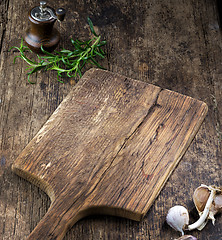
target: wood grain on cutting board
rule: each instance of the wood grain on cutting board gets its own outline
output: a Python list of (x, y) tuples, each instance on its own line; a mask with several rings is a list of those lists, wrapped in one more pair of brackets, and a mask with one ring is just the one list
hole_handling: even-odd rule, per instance
[(207, 112), (207, 107), (205, 103), (186, 96), (139, 81), (134, 80), (104, 70), (90, 69), (81, 79), (39, 132), (18, 157), (12, 167), (13, 171), (37, 185), (47, 192), (52, 201), (50, 209), (42, 220), (30, 235), (28, 239), (62, 239), (68, 228), (81, 218), (90, 214), (108, 214), (130, 218), (139, 221), (146, 213), (172, 171), (184, 153), (201, 124)]

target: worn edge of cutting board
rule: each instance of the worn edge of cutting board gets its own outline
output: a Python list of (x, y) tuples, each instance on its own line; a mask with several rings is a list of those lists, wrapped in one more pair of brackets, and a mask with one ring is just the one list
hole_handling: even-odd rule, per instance
[[(103, 205), (98, 206), (94, 205), (85, 207), (85, 208), (80, 210), (78, 216), (75, 216), (75, 219), (69, 219), (68, 225), (65, 223), (61, 224), (64, 228), (61, 234), (57, 234), (57, 238), (48, 238), (51, 239), (62, 239), (68, 227), (72, 225), (81, 218), (88, 215), (93, 214), (107, 214), (125, 217), (135, 220), (139, 221), (146, 213), (157, 196), (177, 164), (185, 152), (199, 128), (207, 112), (207, 105), (204, 103), (196, 100), (194, 100), (200, 104), (201, 114), (193, 129), (193, 130), (186, 142), (180, 153), (174, 161), (170, 168), (165, 173), (163, 177), (161, 185), (157, 187), (156, 191), (150, 196), (145, 207), (142, 211), (135, 211), (128, 209), (123, 209), (116, 206), (115, 207)], [(16, 160), (15, 163), (12, 167), (12, 170), (19, 175), (43, 189), (49, 196), (53, 204), (55, 197), (53, 193), (53, 190), (47, 182), (45, 182), (40, 178), (36, 178), (27, 171), (23, 169), (18, 165), (16, 165)], [(117, 74), (114, 74), (107, 71), (98, 70), (92, 69), (87, 72), (86, 75), (89, 75), (95, 71), (103, 73), (112, 74), (117, 77), (124, 77)], [(136, 130), (132, 133), (128, 140), (135, 134)], [(173, 91), (166, 90), (162, 90), (166, 92), (170, 93)], [(59, 111), (61, 105), (60, 105), (54, 114)], [(34, 239), (31, 234), (29, 239)], [(25, 149), (31, 145), (29, 144)], [(178, 94), (179, 97), (182, 94)], [(47, 213), (44, 218), (47, 217)], [(127, 144), (126, 142), (122, 145)], [(135, 79), (131, 81), (136, 81)], [(68, 95), (66, 99), (70, 96)], [(41, 128), (40, 132), (43, 130)], [(49, 212), (51, 210), (50, 206)], [(43, 239), (42, 237), (38, 239)]]

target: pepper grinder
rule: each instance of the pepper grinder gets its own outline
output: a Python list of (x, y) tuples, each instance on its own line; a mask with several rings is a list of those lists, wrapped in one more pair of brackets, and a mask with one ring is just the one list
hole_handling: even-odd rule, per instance
[(53, 51), (57, 46), (60, 40), (60, 35), (59, 33), (53, 26), (56, 20), (63, 21), (65, 16), (65, 9), (61, 8), (59, 8), (55, 11), (53, 8), (49, 7), (45, 1), (41, 1), (39, 6), (32, 8), (29, 12), (29, 20), (31, 25), (30, 27), (26, 32), (25, 38), (24, 38), (28, 46), (32, 51), (37, 53), (41, 53), (41, 46), (43, 46), (44, 50), (48, 51), (49, 52)]

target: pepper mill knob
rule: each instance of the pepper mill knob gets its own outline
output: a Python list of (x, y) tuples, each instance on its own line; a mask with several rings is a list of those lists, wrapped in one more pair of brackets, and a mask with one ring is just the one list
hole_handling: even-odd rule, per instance
[(29, 12), (29, 21), (31, 26), (30, 27), (26, 32), (25, 40), (29, 48), (33, 51), (37, 53), (41, 53), (41, 45), (47, 51), (51, 52), (52, 51), (56, 48), (60, 40), (60, 35), (59, 33), (53, 26), (56, 20), (63, 21), (66, 13), (65, 9), (61, 8), (58, 8), (55, 13), (55, 11), (53, 8), (49, 7), (45, 1), (41, 1), (39, 6), (32, 8)]
[(65, 16), (66, 10), (62, 8), (58, 8), (56, 11), (56, 15), (58, 20), (61, 21), (63, 21)]
[(47, 1), (40, 1), (40, 8), (45, 8), (47, 3), (45, 2)]

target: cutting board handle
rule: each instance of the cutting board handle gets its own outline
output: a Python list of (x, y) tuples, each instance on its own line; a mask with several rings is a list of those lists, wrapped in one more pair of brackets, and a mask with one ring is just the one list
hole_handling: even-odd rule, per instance
[(56, 202), (51, 205), (48, 211), (44, 217), (35, 228), (28, 237), (27, 240), (62, 240), (64, 237), (69, 227), (76, 223), (79, 219), (83, 217), (83, 214), (77, 210), (76, 206), (67, 206), (64, 201), (59, 201), (61, 202)]

